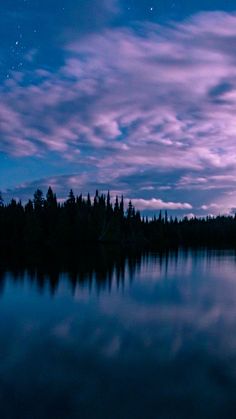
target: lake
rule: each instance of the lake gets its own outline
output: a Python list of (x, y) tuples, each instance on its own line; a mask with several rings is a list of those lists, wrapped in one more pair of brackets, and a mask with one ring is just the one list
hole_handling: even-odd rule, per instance
[(51, 264), (50, 268), (31, 266), (27, 269), (16, 267), (1, 270), (0, 279), (0, 417), (4, 419), (18, 418), (27, 419), (56, 418), (151, 419), (236, 418), (236, 255), (234, 251), (188, 251), (180, 250), (166, 254), (150, 253), (118, 258), (104, 254), (90, 259), (89, 255), (72, 268), (58, 270)]

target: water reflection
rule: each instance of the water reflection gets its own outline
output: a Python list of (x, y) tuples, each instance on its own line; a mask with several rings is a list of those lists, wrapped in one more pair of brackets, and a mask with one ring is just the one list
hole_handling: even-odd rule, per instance
[(234, 418), (236, 413), (235, 389), (236, 383), (236, 259), (234, 251), (190, 251), (181, 250), (177, 252), (145, 254), (132, 253), (128, 255), (114, 250), (98, 249), (94, 252), (81, 254), (69, 262), (60, 261), (60, 267), (52, 258), (48, 264), (32, 264), (24, 269), (18, 261), (13, 270), (5, 266), (1, 271), (0, 326), (0, 405), (1, 417), (6, 418), (116, 418), (164, 419), (171, 418)]
[[(138, 252), (136, 251), (128, 252), (119, 248), (110, 248), (98, 247), (98, 248), (82, 251), (65, 258), (60, 256), (59, 260), (55, 255), (51, 258), (47, 257), (36, 262), (26, 263), (20, 259), (12, 261), (6, 265), (0, 262), (0, 296), (4, 291), (5, 281), (10, 279), (14, 282), (27, 280), (32, 283), (35, 283), (39, 292), (43, 292), (44, 288), (49, 289), (52, 295), (56, 293), (61, 281), (66, 281), (71, 290), (73, 296), (77, 289), (86, 287), (91, 291), (95, 288), (98, 292), (103, 290), (122, 289), (131, 284), (134, 278), (145, 279), (148, 277), (148, 282), (173, 277), (191, 275), (195, 270), (199, 274), (203, 274), (208, 271), (217, 276), (225, 274), (234, 274), (234, 268), (233, 261), (236, 261), (236, 252), (232, 250), (225, 251), (204, 249), (200, 250), (186, 249), (177, 249), (173, 251), (157, 252)], [(226, 262), (230, 259), (230, 263)]]

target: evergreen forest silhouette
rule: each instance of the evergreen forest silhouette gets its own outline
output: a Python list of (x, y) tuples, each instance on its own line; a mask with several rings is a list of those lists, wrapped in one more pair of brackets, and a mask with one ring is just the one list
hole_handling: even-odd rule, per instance
[(100, 243), (107, 244), (118, 244), (128, 248), (134, 247), (139, 249), (164, 248), (183, 246), (192, 246), (231, 247), (236, 245), (236, 216), (223, 216), (189, 219), (185, 217), (181, 219), (173, 218), (166, 213), (161, 212), (151, 219), (141, 216), (140, 212), (136, 211), (130, 200), (127, 210), (124, 206), (124, 199), (116, 197), (115, 202), (111, 202), (110, 194), (101, 194), (97, 191), (92, 199), (88, 193), (86, 199), (82, 195), (75, 196), (72, 189), (64, 203), (59, 203), (56, 196), (50, 186), (45, 197), (40, 189), (36, 190), (33, 198), (24, 205), (14, 199), (5, 204), (0, 196), (0, 246), (1, 254), (24, 252), (29, 255), (42, 249), (51, 250), (56, 254), (73, 251), (79, 248)]

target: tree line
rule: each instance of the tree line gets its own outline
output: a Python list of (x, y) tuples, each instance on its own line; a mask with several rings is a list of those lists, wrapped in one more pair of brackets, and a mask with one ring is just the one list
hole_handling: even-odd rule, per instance
[(25, 204), (14, 199), (5, 204), (0, 195), (0, 250), (31, 252), (36, 249), (51, 249), (55, 251), (67, 249), (75, 249), (80, 246), (102, 243), (109, 243), (120, 244), (124, 246), (135, 246), (139, 248), (158, 248), (184, 246), (236, 246), (236, 216), (223, 216), (189, 219), (185, 217), (181, 219), (174, 218), (162, 211), (150, 219), (141, 215), (134, 207), (130, 201), (126, 209), (123, 197), (111, 201), (110, 193), (104, 194), (97, 191), (92, 199), (89, 194), (85, 197), (81, 195), (75, 196), (71, 189), (67, 198), (63, 203), (58, 202), (57, 197), (50, 186), (45, 197), (40, 189), (36, 190), (32, 199)]

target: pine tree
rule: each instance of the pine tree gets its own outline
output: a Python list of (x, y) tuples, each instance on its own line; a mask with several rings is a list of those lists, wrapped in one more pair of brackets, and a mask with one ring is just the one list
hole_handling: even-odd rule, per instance
[(128, 204), (127, 215), (127, 219), (130, 220), (133, 216), (133, 206), (131, 200), (130, 200)]
[(0, 206), (1, 208), (4, 204), (4, 202), (1, 191), (0, 192)]
[(34, 208), (37, 212), (37, 210), (41, 210), (44, 204), (44, 200), (43, 193), (40, 189), (37, 189), (34, 194), (33, 205), (34, 203)]
[(54, 194), (52, 189), (53, 188), (49, 187), (46, 195), (46, 206), (49, 208), (56, 208), (57, 206), (57, 201), (56, 194)]
[(91, 200), (90, 195), (88, 192), (87, 199), (87, 207), (90, 208), (91, 208)]
[(34, 207), (33, 204), (32, 200), (30, 200), (26, 203), (25, 208), (25, 213), (28, 214), (33, 214)]
[(119, 213), (119, 203), (118, 196), (116, 196), (116, 198), (114, 208), (114, 214), (117, 216)]
[(124, 199), (122, 194), (120, 205), (120, 212), (122, 219), (124, 216)]
[(71, 189), (69, 193), (68, 198), (66, 202), (66, 204), (70, 206), (74, 206), (76, 201), (73, 190)]

